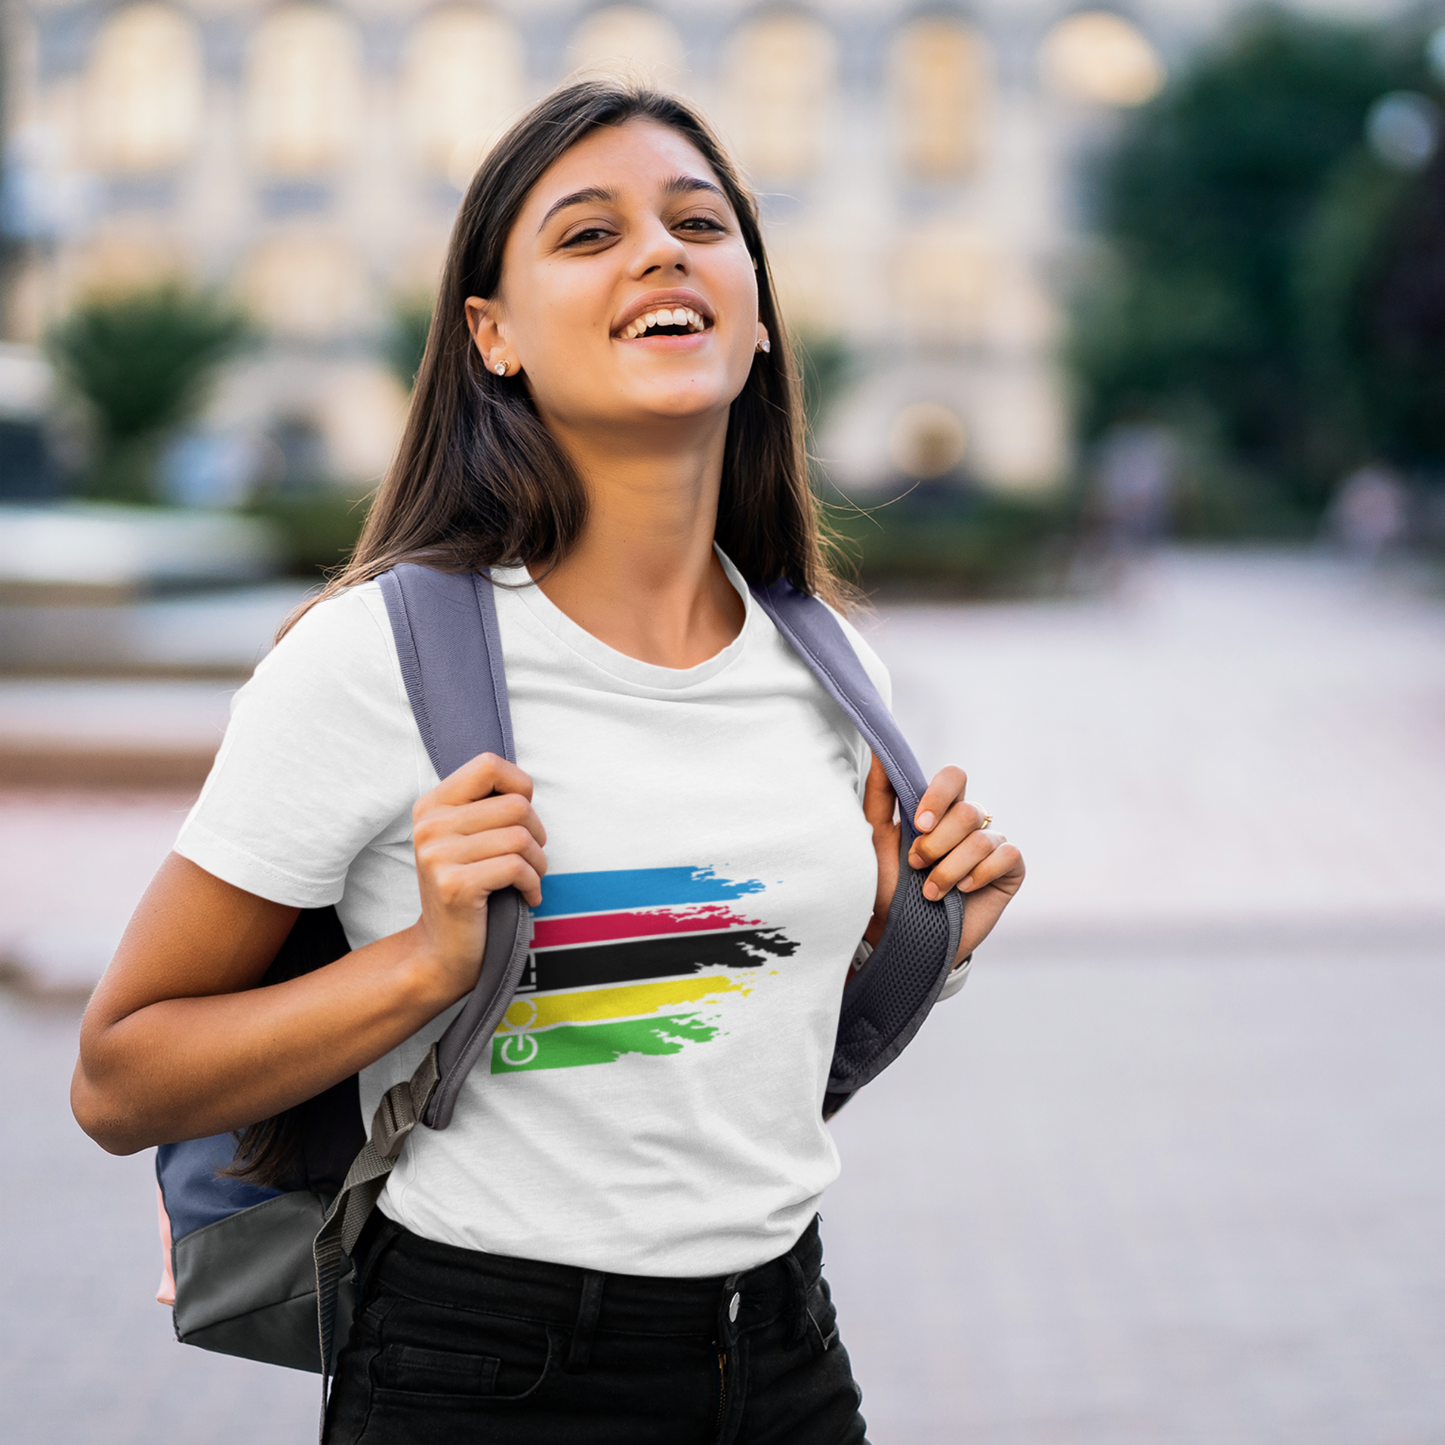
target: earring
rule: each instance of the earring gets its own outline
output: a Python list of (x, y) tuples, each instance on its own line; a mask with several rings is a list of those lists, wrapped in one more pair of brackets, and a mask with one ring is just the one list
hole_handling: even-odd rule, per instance
[(493, 369), (498, 376), (506, 376), (508, 372), (508, 367), (507, 362), (503, 361), (497, 363)]
[(755, 347), (755, 353), (770, 353), (771, 347), (770, 338), (764, 337), (759, 339)]

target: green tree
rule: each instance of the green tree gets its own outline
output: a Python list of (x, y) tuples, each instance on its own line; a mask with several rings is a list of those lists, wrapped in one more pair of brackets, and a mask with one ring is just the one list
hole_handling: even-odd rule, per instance
[(1410, 470), (1445, 473), (1445, 155), (1438, 154), (1429, 169), (1405, 182), (1395, 175), (1377, 182), (1372, 198), (1376, 224), (1361, 250), (1359, 265), (1341, 288), (1334, 358), (1342, 396), (1368, 450)]
[(433, 302), (430, 294), (420, 293), (406, 296), (396, 301), (393, 306), (383, 344), (384, 357), (394, 374), (408, 391), (412, 389), (423, 358), (432, 320)]
[[(1269, 8), (1248, 16), (1216, 49), (1200, 55), (1156, 101), (1133, 116), (1098, 170), (1096, 221), (1106, 255), (1078, 296), (1071, 349), (1086, 436), (1125, 418), (1196, 416), (1244, 470), (1275, 486), (1295, 508), (1316, 510), (1339, 473), (1343, 419), (1324, 400), (1339, 389), (1320, 353), (1331, 327), (1339, 344), (1348, 345), (1340, 300), (1353, 294), (1354, 276), (1391, 201), (1389, 181), (1360, 161), (1365, 115), (1382, 92), (1421, 83), (1418, 39), (1383, 29), (1328, 23)], [(1330, 190), (1370, 202), (1363, 213), (1321, 209)], [(1310, 309), (1331, 296), (1329, 316)]]
[(83, 484), (88, 495), (110, 500), (141, 502), (156, 501), (156, 454), (165, 434), (192, 416), (203, 402), (216, 369), (238, 349), (248, 333), (243, 316), (216, 296), (172, 283), (126, 293), (97, 295), (81, 301), (50, 333), (47, 346), (60, 372), (93, 410), (97, 432), (95, 457)]

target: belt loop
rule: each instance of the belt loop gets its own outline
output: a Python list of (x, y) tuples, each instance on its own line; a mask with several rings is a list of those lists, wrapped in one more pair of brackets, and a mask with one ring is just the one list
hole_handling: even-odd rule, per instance
[(594, 1334), (600, 1316), (605, 1274), (589, 1270), (583, 1272), (578, 1312), (564, 1368), (570, 1372), (580, 1372), (588, 1366)]
[(809, 1315), (807, 1303), (807, 1285), (801, 1264), (792, 1251), (783, 1257), (793, 1285), (792, 1329), (788, 1343), (790, 1348), (795, 1348), (802, 1344), (806, 1336)]

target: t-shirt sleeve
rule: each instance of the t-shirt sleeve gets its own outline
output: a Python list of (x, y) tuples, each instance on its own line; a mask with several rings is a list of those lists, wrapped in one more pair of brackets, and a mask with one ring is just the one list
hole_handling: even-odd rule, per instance
[(313, 607), (269, 654), (233, 699), (228, 729), (202, 793), (182, 827), (174, 850), (222, 880), (280, 904), (318, 908), (339, 901), (352, 859), (401, 819), (408, 834), (410, 807), (436, 781), (409, 706), (379, 586), (367, 583)]

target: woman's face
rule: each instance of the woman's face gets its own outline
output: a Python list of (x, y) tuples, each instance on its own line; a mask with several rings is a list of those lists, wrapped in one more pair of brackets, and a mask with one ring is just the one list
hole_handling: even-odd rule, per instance
[(654, 122), (636, 120), (593, 132), (556, 161), (533, 187), (507, 239), (497, 296), (467, 299), (468, 323), (489, 370), (504, 362), (514, 377), (520, 367), (543, 420), (579, 432), (664, 421), (722, 418), (745, 383), (760, 336), (755, 270), (731, 206), (702, 154), (677, 132)]

